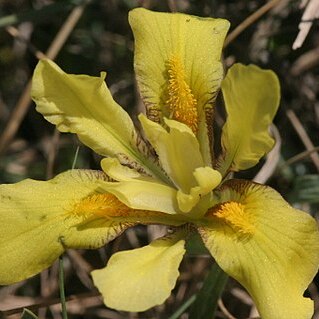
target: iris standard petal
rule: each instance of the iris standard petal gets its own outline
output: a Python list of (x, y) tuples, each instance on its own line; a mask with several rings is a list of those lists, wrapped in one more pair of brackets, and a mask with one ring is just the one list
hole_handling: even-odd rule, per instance
[(285, 319), (310, 319), (314, 310), (313, 302), (309, 299), (303, 297), (303, 293), (312, 280), (318, 270), (319, 260), (319, 236), (317, 224), (313, 218), (307, 214), (293, 208), (275, 191), (268, 187), (246, 181), (232, 180), (224, 184), (218, 194), (220, 203), (210, 210), (206, 216), (206, 225), (200, 226), (199, 230), (206, 245), (222, 269), (241, 283), (252, 296), (263, 319), (272, 319), (276, 318)]
[(104, 301), (107, 306), (118, 310), (131, 311), (135, 312), (144, 311), (154, 306), (162, 304), (169, 296), (176, 283), (179, 273), (178, 269), (183, 256), (185, 252), (184, 246), (185, 242), (180, 235), (176, 236), (172, 235), (155, 240), (150, 245), (137, 249), (115, 253), (110, 259), (106, 267), (92, 272), (93, 280), (103, 297)]
[(220, 159), (219, 166), (219, 171), (224, 175), (228, 170), (235, 171), (244, 170), (256, 165), (262, 156), (269, 152), (274, 144), (274, 140), (269, 134), (269, 127), (278, 109), (280, 97), (280, 88), (277, 76), (271, 70), (263, 70), (256, 66), (252, 65), (246, 66), (240, 64), (236, 64), (231, 67), (222, 83), (222, 89), (227, 115), (226, 122), (222, 130), (222, 143), (223, 153)]

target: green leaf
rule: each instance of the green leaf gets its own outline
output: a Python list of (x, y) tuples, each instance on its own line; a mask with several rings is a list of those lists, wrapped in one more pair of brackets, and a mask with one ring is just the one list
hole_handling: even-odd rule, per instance
[(215, 263), (212, 267), (205, 280), (201, 289), (198, 293), (195, 301), (190, 311), (189, 319), (210, 319), (214, 318), (214, 315), (217, 308), (217, 302), (223, 291), (227, 281), (228, 277), (226, 273)]
[(186, 253), (191, 256), (205, 255), (210, 256), (210, 253), (204, 244), (202, 239), (198, 233), (196, 232), (194, 232), (190, 234), (186, 243)]
[(310, 175), (299, 176), (296, 178), (294, 184), (292, 192), (289, 196), (290, 201), (295, 203), (296, 202), (319, 203), (319, 175), (315, 175), (315, 174), (312, 175), (308, 174)]
[(37, 316), (32, 312), (29, 310), (25, 308), (23, 311), (21, 318), (22, 319), (36, 319), (39, 317)]

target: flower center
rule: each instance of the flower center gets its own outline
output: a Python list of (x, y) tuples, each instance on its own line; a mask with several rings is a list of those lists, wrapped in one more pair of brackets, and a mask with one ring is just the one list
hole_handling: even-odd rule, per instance
[(179, 58), (174, 55), (168, 61), (168, 89), (167, 87), (168, 94), (168, 98), (166, 102), (168, 106), (171, 116), (173, 119), (183, 123), (190, 127), (195, 134), (197, 131), (198, 123), (197, 101), (194, 97), (189, 86), (185, 80), (185, 74), (183, 66)]
[(226, 202), (219, 205), (213, 212), (213, 216), (214, 216), (222, 220), (237, 232), (247, 235), (252, 235), (255, 231), (255, 227), (252, 221), (252, 217), (250, 213), (245, 210), (245, 206), (243, 204), (236, 202), (232, 201), (230, 202)]
[(93, 194), (83, 199), (74, 205), (72, 212), (80, 217), (89, 218), (93, 216), (113, 217), (122, 216), (126, 216), (131, 210), (130, 208), (118, 200), (114, 195), (110, 194)]

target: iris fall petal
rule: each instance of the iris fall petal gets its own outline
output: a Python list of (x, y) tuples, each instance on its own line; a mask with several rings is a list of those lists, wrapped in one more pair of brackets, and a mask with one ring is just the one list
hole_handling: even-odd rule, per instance
[(126, 228), (133, 224), (114, 220), (112, 216), (120, 216), (132, 210), (120, 202), (111, 194), (105, 194), (99, 184), (106, 181), (106, 175), (101, 172), (86, 170), (74, 170), (63, 173), (48, 181), (25, 180), (17, 184), (0, 186), (0, 284), (7, 284), (19, 281), (34, 275), (51, 265), (66, 248), (98, 248), (114, 238)]
[(242, 284), (252, 296), (263, 319), (272, 319), (276, 318), (285, 319), (310, 319), (313, 313), (313, 301), (302, 296), (304, 292), (318, 270), (319, 260), (319, 235), (317, 225), (314, 219), (310, 216), (289, 206), (277, 192), (268, 187), (245, 181), (232, 180), (223, 185), (220, 193), (219, 204), (210, 210), (206, 216), (207, 225), (200, 227), (199, 230), (206, 245), (222, 269)]
[(149, 245), (144, 247), (128, 251), (124, 251), (116, 253), (111, 257), (106, 267), (92, 272), (93, 281), (103, 296), (105, 304), (109, 307), (121, 310), (137, 312), (138, 311), (144, 311), (156, 305), (162, 304), (169, 296), (175, 285), (179, 273), (178, 268), (185, 252), (184, 246), (185, 241), (175, 236), (171, 236), (158, 239), (154, 241)]
[(156, 122), (162, 122), (164, 117), (172, 118), (190, 126), (196, 132), (206, 166), (211, 164), (211, 153), (210, 146), (212, 109), (223, 75), (223, 70), (220, 58), (224, 39), (229, 27), (229, 21), (221, 19), (203, 18), (178, 13), (173, 14), (154, 12), (145, 9), (139, 8), (131, 11), (128, 18), (134, 34), (135, 44), (134, 66), (141, 95), (146, 106), (148, 117)]
[(62, 132), (67, 132), (76, 133), (81, 141), (100, 155), (117, 157), (125, 162), (132, 162), (139, 165), (145, 169), (152, 168), (156, 170), (151, 161), (146, 160), (148, 155), (142, 153), (148, 149), (142, 146), (143, 142), (137, 135), (132, 121), (129, 116), (113, 99), (104, 81), (107, 73), (101, 73), (101, 77), (95, 77), (84, 75), (78, 75), (68, 74), (62, 71), (54, 62), (47, 60), (43, 60), (38, 63), (34, 73), (32, 85), (32, 97), (37, 105), (36, 109), (50, 122), (55, 125)]

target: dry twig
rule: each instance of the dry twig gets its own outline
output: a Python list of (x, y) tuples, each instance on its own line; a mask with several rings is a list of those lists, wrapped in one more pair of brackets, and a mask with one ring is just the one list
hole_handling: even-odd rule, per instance
[(272, 175), (275, 171), (280, 159), (281, 139), (280, 134), (278, 130), (275, 125), (271, 125), (271, 130), (275, 138), (276, 143), (273, 149), (268, 153), (265, 164), (262, 167), (258, 173), (254, 178), (253, 181), (264, 184)]
[(291, 68), (291, 74), (295, 76), (297, 76), (304, 72), (305, 72), (318, 65), (319, 63), (319, 46), (301, 55), (293, 64)]
[[(312, 25), (314, 19), (319, 18), (319, 1), (317, 0), (310, 0), (307, 4), (306, 8), (303, 14), (301, 21), (298, 26), (299, 30), (297, 37), (294, 42), (292, 47), (294, 50), (300, 48), (309, 32)], [(306, 1), (303, 1), (302, 5), (304, 5)]]
[(224, 44), (224, 48), (226, 47), (235, 39), (246, 29), (261, 17), (270, 10), (279, 4), (282, 0), (271, 0), (264, 5), (249, 16), (228, 35), (226, 39)]
[[(303, 126), (297, 117), (293, 110), (288, 110), (286, 113), (291, 123), (299, 136), (305, 147), (308, 151), (313, 150), (315, 147), (307, 133)], [(317, 169), (319, 172), (319, 156), (317, 152), (313, 152), (309, 154), (309, 155)]]
[[(26, 114), (31, 101), (30, 93), (31, 91), (31, 80), (29, 80), (13, 111), (5, 128), (3, 133), (0, 138), (0, 154), (4, 153), (19, 128), (22, 121)], [(55, 38), (52, 42), (50, 46), (45, 55), (38, 55), (41, 56), (45, 56), (53, 61), (63, 46), (65, 42), (73, 30), (83, 13), (86, 5), (88, 1), (74, 8), (60, 29)]]

